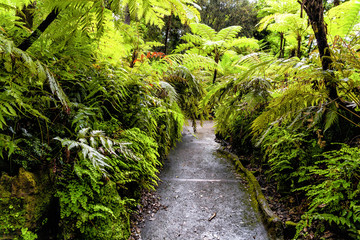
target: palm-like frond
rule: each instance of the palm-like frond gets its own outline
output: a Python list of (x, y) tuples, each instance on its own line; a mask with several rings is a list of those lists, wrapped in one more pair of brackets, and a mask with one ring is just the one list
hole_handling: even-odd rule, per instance
[(329, 10), (326, 15), (326, 19), (328, 24), (329, 33), (334, 36), (338, 35), (343, 38), (347, 36), (352, 32), (354, 28), (360, 21), (360, 13), (359, 15), (360, 7), (360, 2), (351, 0)]
[(198, 23), (191, 23), (190, 25), (191, 31), (195, 34), (199, 35), (200, 37), (205, 39), (212, 40), (216, 37), (216, 31), (210, 27), (204, 24)]
[(211, 71), (217, 68), (217, 65), (214, 60), (208, 57), (199, 55), (197, 54), (175, 54), (167, 56), (167, 58), (170, 62), (174, 62), (178, 64), (178, 65), (182, 65), (191, 70), (195, 70), (200, 69), (207, 70)]
[(240, 26), (232, 26), (222, 29), (217, 33), (215, 39), (214, 37), (214, 41), (226, 41), (231, 40), (236, 37), (237, 37), (238, 33), (241, 31), (242, 27)]

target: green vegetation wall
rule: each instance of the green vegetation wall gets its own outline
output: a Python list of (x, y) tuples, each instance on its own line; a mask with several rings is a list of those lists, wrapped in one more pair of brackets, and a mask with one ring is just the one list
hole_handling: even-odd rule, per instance
[[(174, 14), (184, 19), (192, 19), (181, 15), (181, 7), (198, 14), (191, 2), (160, 1), (158, 11), (135, 2), (127, 2), (128, 7), (117, 1), (2, 1), (0, 5), (0, 199), (0, 238), (34, 239), (38, 238), (75, 239), (128, 239), (130, 232), (130, 213), (138, 198), (141, 189), (152, 189), (157, 183), (157, 173), (163, 159), (180, 138), (186, 112), (178, 100), (186, 98), (181, 94), (192, 94), (196, 87), (196, 97), (181, 103), (193, 105), (187, 112), (196, 112), (197, 102), (204, 93), (196, 78), (187, 79), (180, 74), (172, 83), (166, 80), (177, 75), (178, 64), (168, 59), (164, 54), (152, 51), (152, 47), (162, 44), (143, 40), (143, 30), (150, 24), (160, 27), (164, 26), (164, 16)], [(125, 9), (130, 9), (131, 23), (123, 24)], [(196, 119), (197, 113), (190, 116)], [(174, 11), (175, 6), (180, 10)]]

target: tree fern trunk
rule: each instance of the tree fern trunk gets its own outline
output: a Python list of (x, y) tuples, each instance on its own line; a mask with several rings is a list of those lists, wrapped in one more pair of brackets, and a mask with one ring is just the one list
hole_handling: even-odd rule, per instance
[(129, 8), (127, 4), (124, 10), (124, 23), (128, 25), (130, 25), (131, 21), (131, 18)]
[(284, 33), (280, 32), (280, 49), (279, 53), (280, 51), (279, 58), (283, 58), (283, 50), (284, 42), (283, 44), (284, 40)]
[(132, 68), (133, 68), (136, 62), (135, 60), (137, 59), (138, 54), (136, 48), (133, 52), (132, 57), (132, 59), (129, 67)]
[(297, 37), (297, 56), (300, 60), (301, 56), (301, 37), (299, 34)]
[(167, 54), (168, 43), (169, 35), (171, 28), (172, 15), (171, 13), (168, 17), (166, 32), (165, 39), (165, 44), (164, 44), (165, 46), (164, 53)]
[[(216, 80), (217, 74), (217, 68), (215, 68), (213, 78), (213, 83), (214, 85)], [(217, 65), (218, 63), (220, 58), (219, 54), (216, 54), (215, 57), (215, 61)]]
[(24, 40), (18, 47), (20, 49), (24, 51), (26, 51), (42, 34), (47, 28), (57, 17), (59, 13), (59, 10), (56, 8), (54, 8), (49, 14), (46, 18), (31, 35)]
[[(326, 28), (325, 26), (323, 13), (324, 11), (323, 0), (302, 0), (302, 7), (306, 12), (308, 16), (316, 38), (320, 56), (321, 60), (322, 68), (324, 71), (331, 70), (332, 66), (331, 65), (333, 61), (332, 60), (327, 39)], [(329, 74), (325, 76), (325, 82), (326, 86), (329, 91), (329, 95), (330, 99), (337, 99), (338, 97), (336, 89), (337, 84), (333, 82), (333, 78), (334, 78), (333, 74)]]
[(285, 55), (285, 49), (286, 43), (286, 39), (284, 36), (283, 40), (282, 53), (282, 57), (286, 56)]

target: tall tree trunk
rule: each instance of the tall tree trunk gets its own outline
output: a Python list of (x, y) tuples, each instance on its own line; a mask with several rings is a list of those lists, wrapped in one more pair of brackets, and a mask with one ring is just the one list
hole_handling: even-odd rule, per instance
[(168, 43), (169, 35), (171, 28), (172, 16), (172, 12), (168, 17), (167, 25), (166, 29), (165, 42), (165, 47), (164, 51), (165, 55), (167, 55)]
[[(331, 57), (329, 46), (327, 39), (326, 29), (324, 21), (324, 17), (323, 13), (324, 11), (323, 0), (303, 0), (301, 4), (303, 9), (304, 9), (308, 16), (316, 38), (320, 56), (321, 60), (322, 68), (324, 71), (331, 70), (332, 66), (331, 65), (333, 61)], [(326, 86), (329, 91), (329, 95), (330, 99), (337, 99), (338, 95), (336, 89), (336, 83), (333, 82), (334, 74), (326, 74), (325, 78), (325, 82)]]
[(301, 35), (298, 35), (297, 38), (297, 56), (300, 60), (301, 56), (301, 39), (302, 41)]
[[(217, 68), (215, 68), (213, 78), (213, 83), (214, 85), (216, 80), (217, 74)], [(215, 57), (215, 61), (217, 65), (218, 64), (220, 57), (220, 55), (216, 53)]]
[(37, 27), (37, 29), (19, 45), (18, 48), (24, 51), (26, 51), (42, 34), (47, 28), (57, 17), (59, 13), (59, 10), (56, 8), (54, 8), (48, 15), (44, 21)]

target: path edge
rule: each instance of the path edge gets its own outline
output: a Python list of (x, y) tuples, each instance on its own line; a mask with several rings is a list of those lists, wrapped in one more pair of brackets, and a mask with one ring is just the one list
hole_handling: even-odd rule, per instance
[(283, 240), (284, 232), (284, 227), (282, 222), (280, 218), (271, 210), (265, 197), (262, 192), (260, 184), (252, 173), (244, 167), (240, 160), (238, 156), (225, 150), (221, 148), (217, 150), (221, 155), (224, 155), (232, 161), (235, 167), (236, 171), (243, 174), (247, 178), (249, 186), (249, 192), (251, 195), (252, 203), (254, 208), (261, 213), (261, 216), (267, 230), (271, 238), (275, 240)]

